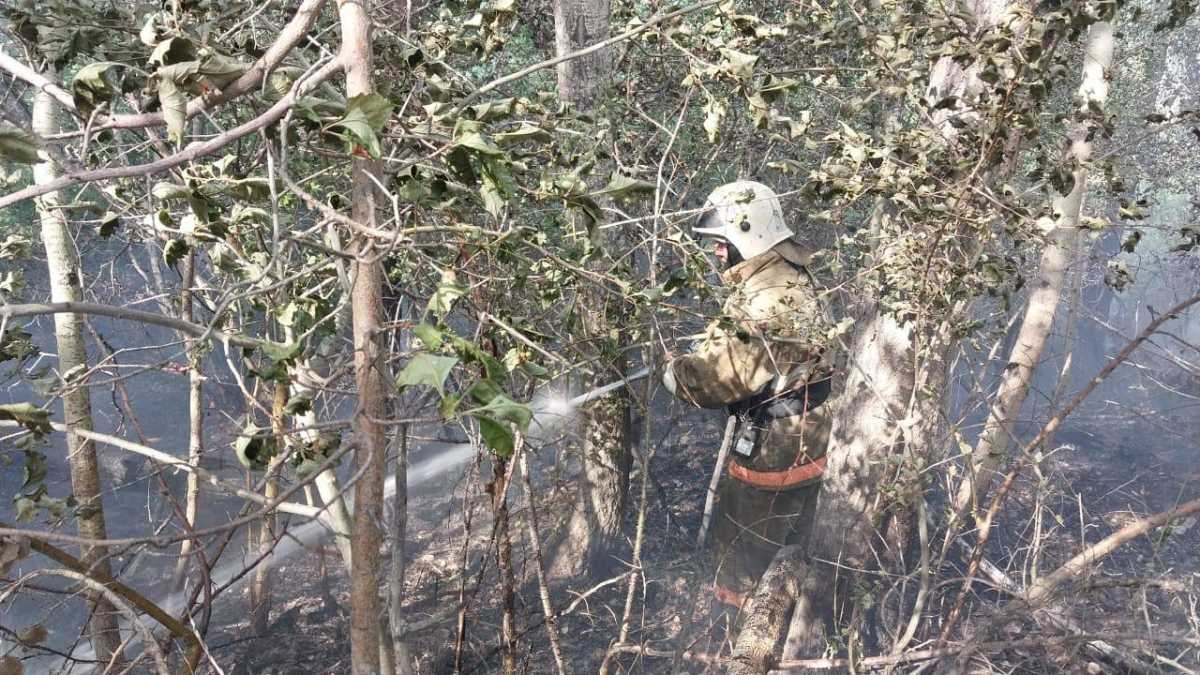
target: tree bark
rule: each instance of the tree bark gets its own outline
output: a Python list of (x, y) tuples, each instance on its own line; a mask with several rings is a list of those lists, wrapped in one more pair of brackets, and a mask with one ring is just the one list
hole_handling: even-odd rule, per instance
[[(954, 503), (957, 513), (964, 514), (968, 508), (974, 510), (987, 492), (1006, 453), (1014, 426), (1051, 329), (1071, 257), (1079, 247), (1079, 220), (1087, 176), (1084, 167), (1092, 152), (1087, 123), (1075, 123), (1069, 131), (1064, 160), (1075, 166), (1073, 188), (1068, 194), (1058, 196), (1052, 204), (1056, 219), (1043, 253), (1039, 273), (1015, 344), (983, 432), (972, 454), (966, 478), (960, 486)], [(1082, 84), (1076, 97), (1081, 115), (1090, 116), (1089, 107), (1096, 106), (1103, 110), (1108, 91), (1107, 71), (1111, 65), (1114, 39), (1112, 23), (1098, 22), (1091, 27), (1084, 57)]]
[(403, 605), (406, 566), (405, 547), (407, 532), (407, 478), (409, 425), (401, 424), (397, 433), (399, 439), (396, 462), (394, 469), (395, 491), (393, 498), (392, 518), (389, 536), (391, 540), (391, 564), (388, 588), (390, 637), (395, 658), (397, 675), (412, 675), (415, 671), (406, 636), (407, 623), (404, 618)]
[[(254, 635), (266, 635), (268, 630), (271, 605), (271, 574), (269, 565), (259, 564), (254, 573), (254, 577), (249, 590), (251, 614), (251, 630)], [(288, 386), (286, 381), (276, 381), (274, 387), (271, 422), (272, 430), (279, 453), (282, 453), (285, 443), (284, 424), (284, 410), (288, 397)], [(276, 531), (277, 523), (275, 515), (271, 513), (264, 516), (259, 525), (257, 543), (257, 555), (266, 556), (272, 551), (276, 543)], [(276, 499), (278, 495), (278, 484), (276, 478), (282, 459), (282, 454), (277, 455), (271, 459), (266, 472), (266, 480), (263, 495), (268, 502)]]
[[(611, 0), (554, 0), (556, 56), (563, 56), (607, 39), (610, 33)], [(581, 110), (591, 110), (606, 87), (612, 66), (611, 50), (607, 48), (558, 64), (557, 69), (558, 90), (560, 98), (574, 104)]]
[[(187, 340), (189, 390), (188, 401), (189, 424), (188, 463), (199, 467), (203, 450), (204, 434), (203, 376), (201, 370), (201, 358), (198, 341), (193, 338)], [(193, 324), (193, 287), (195, 274), (196, 255), (194, 245), (187, 254), (181, 286), (181, 319)], [(199, 504), (199, 477), (195, 472), (189, 472), (186, 480), (185, 491), (185, 518), (189, 527), (195, 526)], [(189, 559), (194, 545), (192, 539), (181, 542), (180, 555), (175, 568), (173, 587), (177, 591), (184, 587)]]
[[(353, 675), (374, 675), (382, 671), (379, 587), (380, 548), (382, 544), (383, 489), (385, 476), (387, 439), (380, 421), (386, 417), (389, 380), (381, 344), (383, 270), (369, 237), (355, 233), (351, 249), (355, 257), (351, 294), (354, 355), (358, 402), (354, 417), (354, 430), (359, 444), (354, 453), (354, 468), (363, 472), (356, 486), (351, 539), (351, 660)], [(374, 93), (369, 0), (342, 0), (338, 6), (342, 42), (341, 57), (345, 71), (347, 98)], [(374, 226), (376, 191), (374, 178), (381, 174), (377, 161), (361, 157), (353, 160), (352, 218), (357, 222)]]
[[(576, 577), (587, 572), (601, 573), (612, 562), (608, 554), (619, 539), (626, 508), (630, 469), (632, 462), (629, 400), (624, 391), (596, 402), (585, 414), (581, 471), (577, 501), (552, 561), (552, 575), (562, 578)], [(610, 35), (611, 0), (554, 0), (556, 56), (568, 54), (604, 40)], [(559, 97), (583, 111), (593, 110), (605, 90), (611, 70), (611, 50), (607, 48), (557, 64)], [(585, 332), (598, 341), (604, 341), (620, 319), (607, 305), (612, 301), (603, 295), (586, 293), (583, 299)], [(625, 358), (601, 359), (598, 378), (585, 378), (584, 387), (598, 386), (606, 374), (615, 379), (624, 376)]]
[(502, 664), (502, 672), (506, 675), (516, 675), (518, 671), (517, 664), (517, 635), (515, 605), (515, 581), (509, 523), (509, 507), (507, 501), (508, 486), (514, 466), (511, 461), (496, 457), (493, 461), (492, 501), (494, 524), (497, 566), (500, 579), (502, 612), (500, 641)]
[(803, 549), (798, 546), (785, 546), (778, 551), (771, 565), (764, 574), (747, 605), (745, 623), (739, 633), (728, 671), (730, 675), (750, 675), (766, 672), (773, 667), (780, 643), (786, 635), (789, 621), (806, 568)]
[[(84, 382), (74, 380), (86, 372), (87, 362), (80, 316), (65, 313), (55, 315), (55, 328), (60, 376), (64, 379), (66, 390), (62, 398), (64, 421), (68, 429), (67, 448), (73, 495), (79, 503), (76, 513), (79, 535), (94, 539), (106, 539), (107, 533), (101, 498), (102, 491), (95, 444), (79, 436), (74, 430), (93, 430), (89, 390)], [(77, 302), (82, 300), (81, 270), (64, 212), (59, 209), (59, 193), (51, 191), (41, 196), (37, 204), (53, 302)], [(93, 606), (87, 630), (97, 658), (104, 664), (119, 655), (121, 641), (116, 607), (100, 593), (89, 591), (88, 596)], [(40, 90), (33, 99), (32, 124), (35, 134), (42, 136), (58, 132), (54, 98)], [(91, 545), (81, 551), (80, 559), (97, 577), (111, 576), (106, 548)], [(57, 177), (52, 161), (48, 160), (34, 166), (34, 180), (37, 185), (49, 184)]]

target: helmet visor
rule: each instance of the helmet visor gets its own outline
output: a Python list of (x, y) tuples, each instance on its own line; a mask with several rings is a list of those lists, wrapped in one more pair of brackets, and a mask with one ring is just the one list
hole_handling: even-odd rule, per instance
[(706, 237), (713, 238), (725, 239), (723, 232), (724, 228), (724, 224), (716, 208), (709, 207), (703, 212), (699, 216), (693, 227), (693, 236), (696, 238), (702, 238)]

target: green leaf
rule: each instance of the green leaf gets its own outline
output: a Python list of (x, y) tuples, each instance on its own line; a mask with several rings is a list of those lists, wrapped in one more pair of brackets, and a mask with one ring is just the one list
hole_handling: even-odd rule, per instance
[(1136, 248), (1142, 237), (1142, 233), (1137, 230), (1132, 230), (1124, 239), (1121, 244), (1121, 250), (1128, 253), (1134, 253)]
[(442, 275), (442, 282), (431, 297), (426, 311), (434, 313), (437, 317), (444, 317), (451, 309), (455, 301), (467, 293), (468, 287), (457, 282), (457, 278), (452, 270), (445, 270)]
[(270, 180), (260, 177), (250, 177), (243, 179), (230, 179), (222, 178), (210, 180), (203, 183), (198, 187), (197, 192), (204, 197), (210, 197), (218, 195), (226, 195), (238, 200), (249, 202), (264, 202), (270, 199)]
[(276, 308), (274, 312), (277, 321), (280, 325), (291, 328), (296, 325), (297, 315), (303, 311), (297, 302), (290, 302), (280, 308)]
[(542, 142), (547, 142), (552, 139), (552, 135), (542, 127), (523, 121), (517, 129), (512, 131), (494, 134), (493, 138), (496, 144), (500, 146), (504, 146), (530, 140)]
[(507, 458), (511, 456), (515, 447), (515, 437), (508, 424), (498, 422), (485, 416), (480, 415), (476, 416), (478, 422), (480, 434), (487, 447), (498, 457)]
[(422, 343), (428, 350), (437, 350), (443, 343), (443, 333), (435, 327), (429, 324), (420, 324), (413, 328), (413, 333)]
[(706, 133), (710, 143), (716, 143), (719, 138), (721, 124), (727, 113), (728, 108), (726, 104), (711, 98), (704, 107), (705, 116), (703, 127)]
[(497, 385), (489, 379), (480, 379), (473, 384), (467, 391), (467, 395), (481, 405), (486, 405), (499, 396), (503, 396), (503, 390)]
[(467, 148), (485, 156), (502, 156), (505, 152), (482, 132), (482, 125), (478, 122), (473, 120), (459, 119), (455, 126), (452, 139), (461, 147)]
[(444, 397), (438, 405), (439, 414), (443, 420), (449, 420), (453, 418), (462, 399), (460, 396), (451, 394)]
[(295, 471), (298, 478), (304, 478), (318, 469), (321, 462), (312, 458), (307, 458), (300, 461), (300, 463), (295, 466)]
[(753, 73), (754, 67), (758, 59), (758, 55), (747, 54), (731, 49), (721, 47), (720, 52), (725, 58), (727, 62), (724, 69), (739, 80), (748, 81), (753, 77)]
[(401, 391), (409, 386), (417, 386), (421, 385), (434, 387), (441, 397), (445, 397), (444, 384), (454, 366), (459, 362), (459, 358), (450, 356), (442, 356), (425, 353), (421, 353), (413, 357), (397, 377), (396, 384)]
[(529, 406), (516, 402), (503, 393), (493, 397), (488, 404), (471, 412), (471, 414), (485, 413), (490, 417), (515, 424), (522, 432), (526, 431), (532, 420), (532, 410)]
[(49, 421), (50, 411), (40, 409), (27, 401), (21, 403), (0, 405), (0, 420), (8, 420), (17, 422), (36, 435), (42, 435), (49, 434), (52, 429)]
[(277, 453), (277, 447), (273, 436), (269, 435), (268, 431), (248, 422), (234, 443), (235, 454), (242, 465), (252, 471), (261, 470), (267, 467), (271, 458)]
[(513, 192), (511, 175), (504, 163), (492, 157), (486, 156), (482, 162), (481, 185), (480, 191), (486, 211), (496, 218), (500, 218), (503, 209)]
[(311, 393), (307, 392), (302, 392), (291, 396), (286, 403), (283, 410), (285, 414), (292, 415), (300, 415), (308, 412), (312, 410), (313, 397)]
[(302, 346), (300, 343), (292, 342), (281, 343), (268, 341), (258, 345), (263, 354), (276, 363), (281, 363), (289, 361), (298, 356), (302, 350)]
[[(13, 565), (28, 556), (30, 551), (29, 539), (21, 537), (11, 537), (0, 540), (0, 575), (7, 575)], [(24, 671), (11, 669), (6, 672), (17, 673)], [(0, 667), (0, 674), (6, 673), (1, 666)], [(4, 662), (0, 660), (0, 666)]]
[(32, 136), (17, 128), (7, 124), (0, 124), (0, 157), (13, 162), (25, 164), (36, 164), (40, 162), (37, 145)]
[(117, 91), (110, 81), (107, 76), (109, 71), (122, 65), (114, 62), (97, 62), (85, 66), (78, 71), (72, 80), (71, 87), (74, 101), (77, 111), (85, 117), (89, 116), (100, 104), (110, 102)]
[(35, 501), (26, 497), (19, 496), (13, 501), (16, 508), (16, 520), (20, 523), (30, 523), (35, 519), (37, 511)]
[(108, 211), (102, 217), (99, 229), (99, 235), (103, 238), (108, 238), (115, 232), (120, 223), (120, 217), (115, 213)]
[(37, 493), (43, 489), (43, 484), (47, 474), (47, 465), (45, 455), (40, 452), (27, 450), (25, 454), (25, 461), (23, 469), (23, 479), (21, 489), (28, 495)]
[(621, 200), (626, 200), (637, 194), (654, 193), (656, 184), (650, 182), (626, 176), (620, 173), (614, 173), (609, 182), (604, 188), (591, 194), (592, 197), (609, 197)]
[(174, 183), (166, 182), (159, 182), (152, 187), (152, 194), (155, 198), (166, 201), (176, 199), (190, 199), (192, 196), (192, 190), (186, 186)]
[(272, 71), (265, 84), (263, 93), (266, 100), (271, 103), (277, 102), (288, 94), (296, 80), (306, 71), (302, 68), (291, 66), (281, 66)]
[(188, 252), (189, 248), (183, 241), (176, 239), (171, 239), (165, 245), (163, 251), (164, 260), (169, 267), (176, 270), (178, 264)]
[(184, 135), (186, 118), (187, 96), (175, 81), (167, 78), (160, 78), (158, 88), (158, 95), (169, 138), (177, 143), (181, 143)]
[(197, 56), (196, 47), (189, 39), (180, 37), (173, 37), (158, 43), (147, 61), (152, 65), (169, 66), (183, 62), (194, 61)]
[(359, 146), (365, 149), (372, 158), (378, 159), (382, 154), (377, 134), (383, 127), (391, 116), (393, 105), (389, 100), (382, 96), (373, 93), (351, 97), (347, 102), (346, 110), (342, 118), (332, 125), (346, 130), (344, 136), (351, 147), (350, 153), (354, 154), (354, 146)]
[(469, 341), (451, 334), (450, 341), (455, 351), (465, 362), (482, 364), (486, 371), (486, 378), (498, 381), (503, 379), (507, 373), (503, 364), (498, 360), (483, 350), (477, 345)]
[(521, 370), (530, 376), (537, 379), (548, 379), (550, 376), (550, 371), (542, 365), (532, 361), (525, 361), (518, 366)]
[(245, 72), (247, 66), (236, 58), (217, 53), (213, 53), (202, 59), (198, 68), (199, 73), (204, 76), (197, 84), (202, 90), (196, 93), (207, 94), (212, 94), (230, 84)]

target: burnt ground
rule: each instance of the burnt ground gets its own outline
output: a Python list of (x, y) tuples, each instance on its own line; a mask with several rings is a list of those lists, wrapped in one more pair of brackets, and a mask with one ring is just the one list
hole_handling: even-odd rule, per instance
[[(1056, 447), (1040, 465), (1017, 484), (987, 557), (1018, 583), (1027, 583), (1035, 573), (1046, 574), (1079, 551), (1141, 515), (1159, 512), (1200, 494), (1200, 420), (1127, 409), (1121, 414), (1084, 413), (1058, 434)], [(629, 642), (670, 652), (685, 622), (694, 621), (688, 648), (704, 653), (728, 653), (727, 620), (699, 589), (708, 575), (705, 556), (692, 553), (722, 421), (720, 415), (677, 411), (669, 424), (657, 421), (647, 506), (643, 565), (648, 580), (636, 586)], [(465, 547), (467, 623), (461, 653), (463, 673), (499, 672), (499, 594), (490, 542), (490, 518), (476, 478), (459, 480), (452, 488), (411, 499), (407, 612), (410, 622), (425, 625), (411, 643), (422, 673), (452, 673), (464, 552), (464, 492), (472, 509), (469, 544)], [(1066, 588), (1055, 600), (1087, 634), (1098, 634), (1132, 652), (1142, 645), (1180, 665), (1158, 664), (1166, 673), (1198, 668), (1195, 644), (1128, 642), (1130, 636), (1200, 636), (1196, 600), (1200, 592), (1200, 527), (1190, 518), (1170, 529), (1149, 533), (1106, 557), (1095, 571)], [(229, 673), (341, 673), (349, 670), (348, 624), (342, 609), (348, 603), (348, 586), (332, 547), (326, 547), (327, 575), (316, 554), (294, 559), (276, 571), (277, 606), (268, 636), (246, 636), (245, 597), (227, 598), (218, 605), (209, 641), (215, 657)], [(596, 672), (609, 645), (616, 641), (627, 590), (625, 578), (594, 588), (628, 569), (631, 552), (627, 545), (609, 575), (554, 584), (553, 607), (573, 609), (559, 621), (564, 650), (574, 672)], [(554, 672), (525, 529), (526, 503), (518, 482), (509, 492), (513, 505), (513, 555), (518, 576), (517, 619), (524, 672)], [(962, 633), (980, 641), (1057, 634), (1032, 620), (1028, 612), (997, 614), (997, 607), (1014, 608), (1008, 597), (977, 583)], [(1049, 641), (1043, 649), (1024, 646), (978, 655), (972, 663), (983, 672), (1041, 673), (1087, 672), (1092, 655)], [(539, 451), (538, 509), (543, 530), (568, 512), (571, 497), (553, 476), (569, 469), (556, 463), (551, 447)], [(942, 604), (931, 603), (923, 628), (931, 629), (949, 608), (963, 560), (952, 556), (943, 569)], [(614, 663), (616, 672), (668, 672), (670, 658), (625, 654)], [(626, 532), (631, 539), (636, 528), (640, 473), (635, 467)], [(693, 662), (690, 673), (714, 669)]]

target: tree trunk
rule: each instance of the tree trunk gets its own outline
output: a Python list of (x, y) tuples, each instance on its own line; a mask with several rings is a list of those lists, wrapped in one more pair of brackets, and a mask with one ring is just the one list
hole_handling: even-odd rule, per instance
[[(607, 39), (610, 33), (611, 0), (554, 0), (556, 56), (563, 56)], [(606, 48), (581, 57), (562, 62), (557, 67), (558, 89), (560, 98), (574, 104), (581, 110), (589, 110), (593, 108), (599, 96), (605, 91), (612, 65), (610, 49)]]
[[(271, 422), (272, 430), (279, 453), (271, 459), (267, 470), (263, 496), (268, 500), (274, 500), (278, 495), (278, 486), (276, 476), (280, 468), (285, 441), (284, 428), (284, 410), (288, 397), (288, 386), (286, 381), (276, 381), (274, 387)], [(249, 590), (251, 614), (251, 632), (255, 635), (266, 635), (268, 630), (271, 605), (271, 574), (269, 565), (259, 564), (254, 572), (254, 577)], [(264, 516), (258, 528), (257, 552), (258, 556), (266, 556), (272, 551), (276, 543), (276, 517), (273, 512)]]
[(798, 546), (785, 546), (778, 551), (769, 568), (764, 574), (747, 605), (745, 623), (739, 633), (728, 671), (729, 675), (752, 675), (765, 672), (772, 667), (781, 641), (785, 636), (789, 623), (788, 619), (793, 608), (806, 567), (802, 548)]
[[(59, 210), (59, 193), (50, 192), (36, 200), (53, 302), (82, 302), (81, 270), (64, 212)], [(64, 422), (70, 430), (78, 429), (88, 431), (93, 429), (89, 391), (82, 379), (87, 367), (81, 320), (76, 314), (62, 313), (54, 316), (59, 372), (67, 386), (63, 399)], [(101, 498), (102, 491), (95, 444), (68, 430), (67, 447), (73, 495), (78, 502), (77, 527), (81, 536), (94, 539), (106, 539), (107, 533)], [(88, 632), (97, 658), (105, 664), (115, 657), (119, 660), (120, 638), (116, 608), (98, 592), (87, 592), (93, 606), (88, 625)], [(32, 126), (35, 134), (43, 138), (59, 131), (53, 98), (44, 92), (38, 92), (33, 99)], [(98, 545), (82, 549), (80, 559), (99, 577), (112, 576), (106, 550)], [(34, 166), (34, 179), (37, 184), (48, 183), (57, 177), (51, 160)]]
[[(601, 573), (612, 561), (608, 554), (619, 539), (625, 512), (631, 464), (629, 399), (623, 391), (596, 402), (585, 414), (581, 472), (577, 500), (566, 529), (553, 557), (552, 575), (563, 578), (575, 577), (586, 572)], [(604, 40), (609, 36), (611, 0), (554, 0), (556, 55), (562, 56)], [(605, 90), (611, 69), (611, 50), (604, 49), (588, 55), (560, 63), (557, 67), (559, 97), (583, 111), (592, 110)], [(601, 294), (586, 294), (583, 299), (585, 332), (602, 343), (620, 319), (608, 306), (610, 300)], [(625, 375), (625, 358), (599, 360), (598, 377), (585, 379), (585, 387), (600, 386), (603, 379), (616, 379)]]
[(399, 441), (396, 462), (394, 469), (395, 489), (390, 532), (392, 561), (388, 588), (389, 594), (389, 621), (391, 633), (390, 637), (395, 658), (397, 675), (412, 675), (415, 671), (409, 647), (405, 639), (406, 627), (403, 610), (403, 603), (406, 565), (405, 554), (405, 544), (407, 533), (407, 475), (409, 426), (401, 423), (397, 433)]
[[(1064, 161), (1075, 166), (1073, 187), (1068, 194), (1058, 196), (1053, 204), (1056, 221), (1042, 256), (1038, 278), (1031, 295), (1024, 319), (993, 406), (978, 443), (973, 452), (967, 474), (955, 498), (955, 510), (961, 514), (978, 507), (979, 500), (985, 495), (1006, 452), (1014, 426), (1051, 329), (1071, 256), (1077, 252), (1079, 239), (1078, 226), (1087, 177), (1084, 165), (1091, 156), (1092, 148), (1088, 138), (1089, 125), (1076, 122), (1069, 131)], [(1091, 27), (1084, 57), (1082, 84), (1076, 97), (1085, 120), (1091, 113), (1088, 107), (1096, 106), (1103, 111), (1108, 91), (1107, 71), (1111, 65), (1114, 39), (1111, 22), (1098, 22)]]
[[(188, 405), (189, 423), (188, 463), (198, 467), (203, 452), (204, 432), (203, 376), (201, 372), (201, 358), (198, 339), (190, 338), (186, 340), (189, 363), (188, 367), (189, 387)], [(194, 284), (196, 259), (195, 248), (191, 247), (187, 255), (181, 285), (181, 299), (180, 316), (185, 321), (194, 322), (194, 305), (192, 288)], [(199, 505), (199, 479), (196, 473), (188, 472), (185, 488), (185, 517), (189, 528), (195, 524)], [(186, 573), (194, 542), (189, 539), (181, 542), (180, 555), (174, 573), (173, 588), (178, 591), (183, 589), (186, 579)]]
[[(902, 324), (879, 309), (873, 309), (851, 348), (844, 392), (837, 402), (832, 425), (827, 465), (809, 546), (809, 566), (801, 582), (801, 590), (788, 638), (789, 651), (803, 645), (823, 644), (824, 621), (834, 616), (835, 603), (846, 600), (838, 591), (846, 586), (837, 582), (837, 568), (811, 560), (837, 560), (847, 569), (866, 569), (874, 566), (871, 546), (881, 516), (877, 496), (886, 458), (907, 446), (921, 446), (920, 440), (905, 437), (905, 429), (916, 427), (907, 413), (918, 381), (912, 365), (917, 333), (911, 323)], [(796, 655), (785, 650), (784, 659)]]
[[(381, 344), (383, 270), (369, 237), (356, 233), (351, 243), (355, 257), (351, 295), (355, 371), (358, 396), (353, 425), (358, 444), (354, 454), (354, 470), (363, 472), (356, 486), (351, 539), (351, 658), (353, 675), (374, 675), (381, 672), (380, 652), (381, 646), (379, 587), (380, 548), (382, 543), (383, 490), (386, 467), (387, 438), (380, 420), (386, 417), (389, 380)], [(345, 70), (347, 98), (374, 93), (370, 21), (368, 0), (340, 2), (338, 7), (342, 41), (341, 56)], [(378, 161), (357, 157), (353, 162), (352, 219), (374, 227), (375, 215), (375, 178), (381, 174)]]
[(500, 641), (501, 645), (502, 671), (505, 675), (516, 675), (518, 671), (517, 666), (517, 635), (515, 611), (515, 583), (509, 526), (509, 508), (507, 502), (507, 490), (513, 465), (510, 461), (497, 457), (493, 461), (492, 501), (498, 574), (500, 578), (502, 611)]

